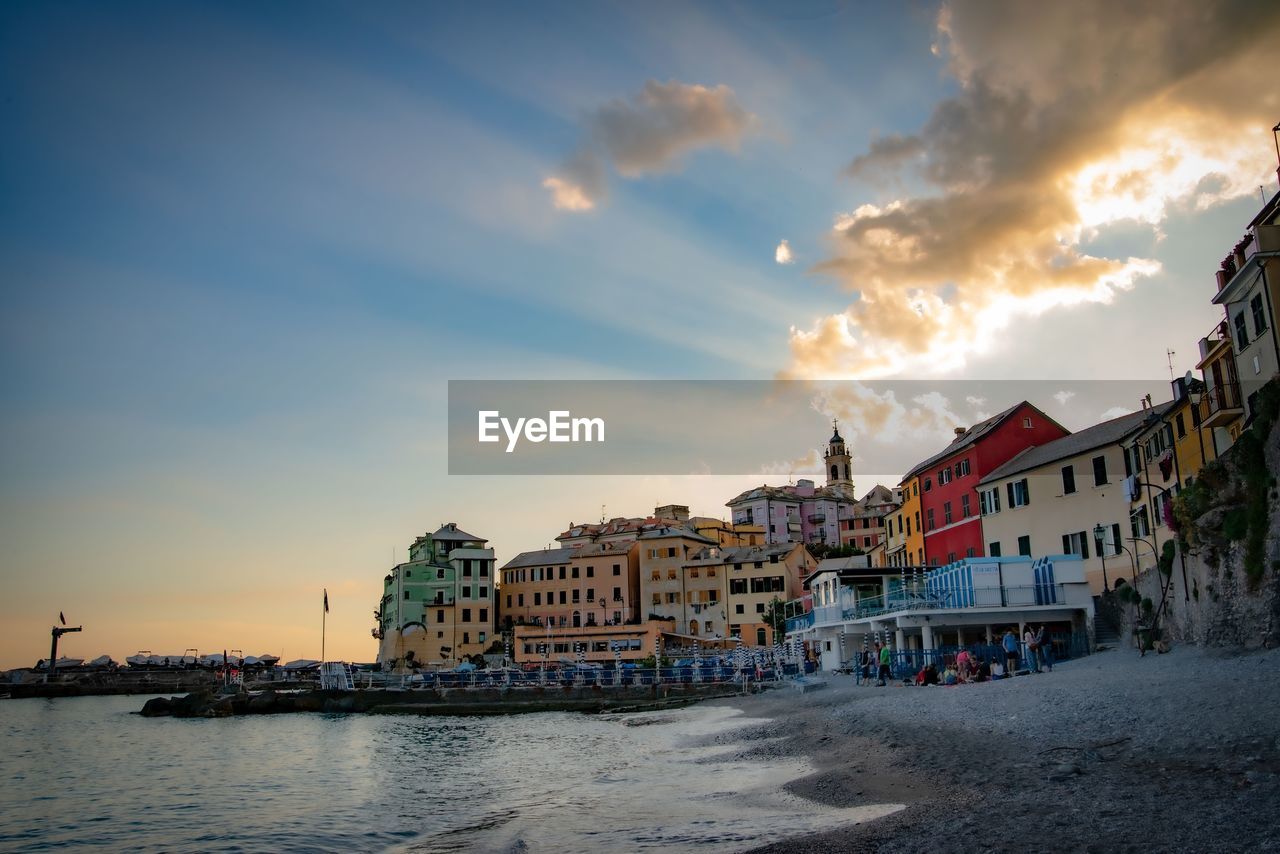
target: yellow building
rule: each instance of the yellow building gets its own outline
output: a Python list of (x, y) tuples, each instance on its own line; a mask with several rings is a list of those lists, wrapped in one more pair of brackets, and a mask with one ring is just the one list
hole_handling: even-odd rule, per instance
[(1244, 404), (1237, 375), (1237, 366), (1228, 324), (1224, 320), (1199, 342), (1200, 360), (1196, 367), (1202, 374), (1204, 386), (1199, 405), (1202, 426), (1207, 431), (1208, 447), (1213, 459), (1218, 457), (1232, 445), (1239, 436), (1244, 416)]
[(900, 486), (902, 497), (902, 504), (899, 509), (900, 521), (904, 525), (899, 536), (903, 539), (904, 549), (903, 562), (897, 565), (925, 565), (924, 534), (921, 524), (921, 507), (918, 475), (903, 480)]

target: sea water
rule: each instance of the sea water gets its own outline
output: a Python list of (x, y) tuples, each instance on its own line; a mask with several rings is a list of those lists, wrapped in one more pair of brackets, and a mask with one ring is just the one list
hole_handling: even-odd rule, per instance
[(143, 718), (135, 714), (146, 698), (137, 696), (0, 700), (0, 848), (27, 850), (94, 845), (112, 849), (230, 851), (343, 851), (358, 850), (558, 852), (643, 849), (734, 851), (782, 838), (874, 818), (900, 808), (896, 804), (830, 809), (784, 793), (782, 785), (813, 770), (802, 760), (743, 761), (732, 745), (698, 746), (706, 737), (758, 722), (722, 706), (703, 706), (639, 715), (528, 714), (504, 717), (444, 717), (302, 714), (205, 719)]

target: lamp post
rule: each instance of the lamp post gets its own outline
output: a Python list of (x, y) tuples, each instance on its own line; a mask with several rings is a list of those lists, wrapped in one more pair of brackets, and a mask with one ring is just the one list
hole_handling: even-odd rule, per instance
[(607, 625), (607, 600), (603, 595), (598, 599), (598, 603), (601, 608), (601, 625)]
[(1093, 531), (1095, 538), (1095, 542), (1102, 565), (1102, 571), (1104, 578), (1104, 591), (1109, 590), (1109, 585), (1106, 568), (1105, 557), (1105, 543), (1104, 538), (1106, 531), (1105, 527), (1101, 523), (1097, 523)]

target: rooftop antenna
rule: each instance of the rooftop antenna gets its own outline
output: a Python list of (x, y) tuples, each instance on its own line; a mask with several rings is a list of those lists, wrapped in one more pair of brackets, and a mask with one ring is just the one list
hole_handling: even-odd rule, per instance
[(1176, 353), (1171, 349), (1166, 349), (1167, 361), (1171, 379), (1172, 382), (1175, 379), (1174, 370), (1172, 366), (1172, 358)]

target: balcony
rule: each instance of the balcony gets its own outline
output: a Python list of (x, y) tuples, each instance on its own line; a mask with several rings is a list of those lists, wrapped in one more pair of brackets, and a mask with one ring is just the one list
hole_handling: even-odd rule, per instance
[(812, 513), (807, 516), (807, 521), (811, 524), (821, 524), (826, 521), (826, 517), (825, 513)]
[(1214, 330), (1199, 341), (1200, 362), (1196, 365), (1198, 370), (1202, 370), (1224, 350), (1229, 351), (1231, 346), (1231, 339), (1228, 326), (1225, 320), (1216, 326)]
[(1235, 380), (1229, 380), (1218, 386), (1207, 388), (1200, 402), (1201, 425), (1210, 429), (1227, 425), (1243, 416), (1244, 412), (1240, 389)]

